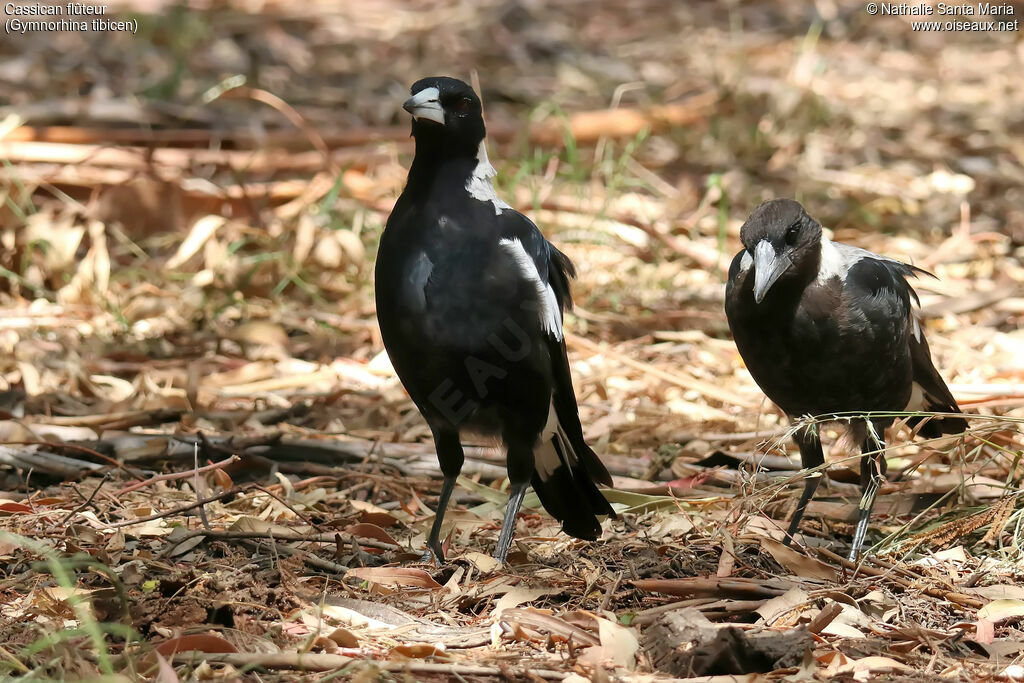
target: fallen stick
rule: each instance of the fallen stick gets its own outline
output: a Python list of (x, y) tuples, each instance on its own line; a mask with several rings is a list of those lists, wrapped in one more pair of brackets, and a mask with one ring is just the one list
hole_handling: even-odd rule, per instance
[[(203, 661), (216, 664), (226, 664), (238, 668), (259, 668), (316, 671), (336, 671), (360, 664), (380, 671), (446, 675), (451, 676), (493, 676), (504, 680), (517, 671), (515, 666), (503, 667), (467, 664), (456, 662), (427, 662), (415, 660), (379, 660), (357, 659), (341, 655), (322, 653), (208, 653), (192, 652), (188, 653), (177, 653), (172, 657), (175, 664), (196, 664)], [(563, 680), (570, 674), (523, 665), (520, 673), (548, 680)]]
[(7, 446), (0, 445), (0, 463), (24, 470), (29, 470), (61, 477), (68, 479), (79, 476), (84, 472), (89, 472), (101, 469), (106, 466), (90, 462), (50, 453), (14, 449)]
[(811, 621), (807, 626), (807, 630), (811, 633), (818, 634), (828, 626), (842, 611), (842, 604), (835, 602), (831, 602), (823, 608)]
[(158, 557), (166, 557), (173, 554), (174, 550), (182, 544), (196, 537), (206, 537), (214, 540), (237, 541), (261, 540), (275, 542), (288, 542), (317, 543), (335, 545), (339, 542), (355, 547), (367, 547), (384, 550), (402, 550), (400, 546), (373, 539), (359, 537), (356, 541), (350, 535), (347, 539), (339, 533), (324, 533), (307, 535), (269, 532), (252, 532), (242, 531), (197, 529), (184, 534), (159, 552)]
[(15, 445), (45, 446), (49, 448), (60, 449), (65, 449), (82, 452), (104, 462), (113, 467), (120, 469), (133, 478), (137, 479), (141, 479), (142, 475), (132, 471), (123, 464), (112, 458), (96, 450), (78, 444), (68, 443), (57, 443), (45, 441), (28, 441), (16, 442), (12, 441), (5, 444), (9, 446)]
[(137, 482), (118, 491), (115, 495), (119, 496), (161, 481), (168, 481), (188, 478), (194, 475), (207, 473), (214, 470), (221, 469), (240, 460), (239, 456), (233, 455), (228, 458), (197, 469), (181, 472), (157, 475), (145, 480)]
[(194, 509), (203, 505), (221, 500), (244, 491), (243, 487), (234, 487), (228, 490), (212, 496), (198, 500), (192, 503), (158, 513), (151, 514), (144, 517), (113, 523), (108, 526), (109, 529), (113, 529), (126, 527), (171, 516)]
[(65, 426), (74, 426), (97, 427), (105, 429), (112, 429), (125, 430), (131, 427), (165, 423), (178, 421), (183, 414), (184, 410), (172, 409), (159, 409), (142, 411), (129, 411), (78, 416), (55, 416), (35, 415), (25, 421), (26, 425), (39, 424)]
[(655, 579), (634, 580), (631, 582), (637, 589), (681, 597), (714, 596), (724, 596), (740, 599), (772, 598), (784, 594), (792, 584), (786, 581), (763, 581), (738, 577), (724, 579), (709, 578)]

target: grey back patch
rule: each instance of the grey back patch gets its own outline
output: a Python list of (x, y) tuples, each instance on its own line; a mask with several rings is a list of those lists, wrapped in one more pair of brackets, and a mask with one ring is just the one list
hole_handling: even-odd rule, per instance
[(424, 311), (426, 307), (426, 298), (425, 289), (433, 269), (433, 264), (425, 252), (419, 252), (413, 261), (411, 266), (407, 272), (404, 284), (405, 297), (415, 310)]

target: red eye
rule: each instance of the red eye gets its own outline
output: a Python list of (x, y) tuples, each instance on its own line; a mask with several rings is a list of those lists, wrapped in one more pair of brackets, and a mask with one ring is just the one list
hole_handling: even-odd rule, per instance
[(472, 105), (472, 101), (468, 98), (462, 98), (455, 104), (454, 108), (457, 113), (467, 113), (471, 109)]

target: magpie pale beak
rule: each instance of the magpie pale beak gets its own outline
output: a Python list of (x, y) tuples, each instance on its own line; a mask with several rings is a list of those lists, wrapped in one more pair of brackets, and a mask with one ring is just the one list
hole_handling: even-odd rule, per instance
[(753, 293), (755, 302), (760, 303), (770, 288), (793, 263), (788, 255), (777, 255), (773, 246), (768, 240), (761, 240), (757, 245), (754, 251), (754, 286)]
[(420, 91), (404, 102), (403, 108), (416, 119), (426, 119), (444, 125), (445, 121), (444, 111), (439, 101), (439, 92), (437, 87), (429, 87)]

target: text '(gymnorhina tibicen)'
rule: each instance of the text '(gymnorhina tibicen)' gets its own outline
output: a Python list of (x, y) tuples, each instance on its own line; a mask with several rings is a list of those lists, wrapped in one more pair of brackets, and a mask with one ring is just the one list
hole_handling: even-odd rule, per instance
[[(739, 351), (756, 383), (792, 420), (802, 416), (827, 416), (835, 414), (904, 411), (961, 412), (932, 361), (922, 327), (912, 306), (918, 297), (906, 279), (926, 271), (868, 251), (828, 240), (821, 227), (795, 200), (777, 199), (760, 204), (741, 228), (742, 251), (735, 256), (729, 271), (725, 303), (728, 322)], [(851, 422), (852, 432), (861, 446), (861, 484), (863, 492), (850, 558), (855, 559), (863, 542), (877, 491), (885, 473), (884, 432), (895, 417), (881, 415)], [(825, 462), (816, 427), (801, 429), (794, 434), (804, 468), (814, 468)], [(954, 416), (928, 419), (918, 432), (930, 438), (966, 430), (966, 420)], [(808, 476), (784, 542), (790, 542), (821, 477)]]
[(564, 533), (592, 541), (600, 535), (599, 515), (615, 515), (595, 484), (612, 485), (607, 470), (584, 440), (561, 327), (563, 310), (571, 306), (569, 280), (576, 275), (569, 259), (546, 240), (535, 225), (496, 196), (491, 179), (496, 174), (487, 157), (481, 102), (471, 87), (454, 78), (434, 77), (415, 82), (404, 108), (413, 116), (412, 131), (416, 147), (406, 186), (391, 213), (380, 241), (375, 270), (376, 307), (383, 342), (399, 378), (431, 428), (444, 481), (427, 548), (443, 561), (440, 536), (445, 510), (464, 461), (460, 433), (499, 438), (506, 445), (510, 496), (494, 557), (505, 561), (522, 499), (531, 482), (546, 510), (561, 522)]

